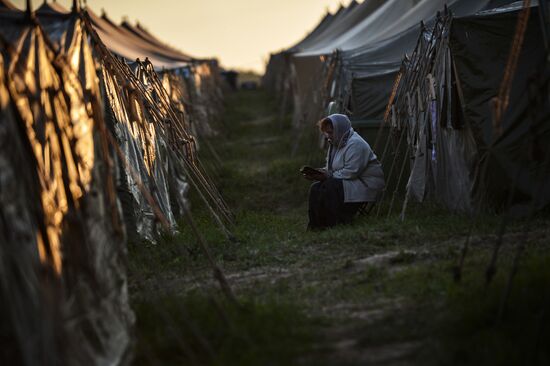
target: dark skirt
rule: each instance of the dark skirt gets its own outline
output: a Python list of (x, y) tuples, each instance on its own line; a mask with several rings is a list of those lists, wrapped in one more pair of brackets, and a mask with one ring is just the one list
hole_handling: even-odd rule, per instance
[(344, 203), (344, 193), (342, 179), (329, 178), (322, 182), (317, 182), (311, 185), (309, 195), (309, 220), (308, 229), (311, 230), (328, 228), (340, 224), (346, 224), (350, 223), (363, 203)]

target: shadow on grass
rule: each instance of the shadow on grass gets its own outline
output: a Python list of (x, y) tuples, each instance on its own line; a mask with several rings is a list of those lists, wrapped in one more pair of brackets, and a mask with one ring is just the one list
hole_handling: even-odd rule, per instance
[[(549, 256), (532, 255), (525, 259), (521, 269), (514, 280), (508, 300), (504, 303), (503, 298), (508, 281), (510, 266), (503, 265), (500, 272), (487, 288), (480, 279), (480, 273), (471, 273), (462, 285), (453, 286), (448, 293), (443, 309), (432, 323), (432, 334), (441, 338), (432, 340), (426, 350), (430, 355), (425, 358), (430, 359), (434, 365), (544, 365), (550, 364), (550, 297), (550, 260)], [(498, 315), (503, 308), (502, 315)]]
[(160, 364), (165, 365), (202, 364), (221, 365), (249, 365), (294, 364), (299, 357), (312, 351), (315, 339), (314, 332), (319, 323), (305, 314), (303, 310), (295, 304), (283, 304), (270, 301), (262, 302), (247, 301), (237, 306), (203, 294), (188, 294), (185, 298), (173, 296), (133, 304), (139, 316), (137, 324), (138, 334), (136, 365)]

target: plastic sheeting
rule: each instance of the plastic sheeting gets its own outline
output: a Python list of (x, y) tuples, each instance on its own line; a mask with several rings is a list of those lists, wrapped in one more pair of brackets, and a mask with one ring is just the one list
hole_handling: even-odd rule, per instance
[(428, 197), (443, 203), (452, 211), (470, 211), (472, 207), (470, 192), (472, 183), (471, 174), (476, 156), (475, 145), (470, 129), (463, 126), (459, 129), (453, 128), (459, 124), (453, 108), (458, 102), (455, 91), (456, 85), (451, 66), (451, 57), (447, 44), (448, 28), (453, 17), (449, 14), (441, 14), (431, 27), (424, 30), (410, 59), (404, 63), (402, 77), (391, 111), (392, 128), (398, 129), (407, 136), (407, 145), (412, 162), (407, 185), (407, 197), (422, 202)]
[[(113, 155), (108, 147), (101, 115), (99, 89), (87, 88), (94, 80), (85, 78), (96, 72), (90, 49), (81, 46), (86, 42), (82, 30), (74, 23), (67, 33), (72, 41), (65, 44), (69, 59), (55, 55), (41, 28), (20, 15), (3, 17), (0, 35), (7, 39), (2, 49), (7, 61), (3, 68), (7, 74), (3, 79), (2, 118), (8, 120), (1, 127), (11, 129), (10, 144), (2, 145), (2, 185), (1, 206), (9, 218), (2, 230), (3, 239), (0, 251), (3, 284), (1, 298), (10, 300), (4, 304), (2, 333), (14, 338), (13, 354), (7, 356), (8, 363), (37, 364), (120, 364), (128, 361), (133, 313), (129, 307), (124, 263), (125, 259), (124, 229), (113, 181)], [(10, 213), (16, 207), (21, 210), (17, 217)], [(11, 102), (5, 98), (7, 88)], [(11, 145), (14, 151), (3, 150)]]
[(0, 55), (0, 214), (2, 218), (0, 224), (0, 289), (0, 335), (3, 340), (9, 340), (0, 353), (0, 358), (14, 363), (31, 365), (36, 359), (47, 365), (54, 365), (57, 360), (57, 343), (55, 326), (43, 320), (53, 316), (60, 317), (60, 309), (57, 304), (46, 297), (51, 291), (53, 300), (59, 292), (57, 286), (49, 284), (48, 278), (53, 269), (42, 266), (38, 249), (39, 243), (47, 234), (41, 216), (42, 211), (40, 203), (39, 178), (34, 169), (21, 169), (21, 161), (32, 161), (33, 155), (27, 138), (21, 128), (8, 89), (8, 83), (4, 72), (5, 68), (2, 55)]
[(17, 10), (17, 7), (12, 3), (8, 0), (0, 0), (0, 11), (6, 11), (4, 10), (10, 11)]
[[(195, 137), (189, 131), (191, 118), (203, 128), (220, 113), (222, 103), (216, 62), (212, 60), (195, 60), (165, 74), (171, 91), (166, 91), (150, 60), (129, 65), (113, 55), (97, 34), (89, 13), (75, 9), (71, 13), (47, 3), (36, 19), (33, 14), (10, 10), (0, 11), (0, 142), (0, 275), (0, 296), (7, 301), (0, 303), (0, 337), (10, 341), (10, 350), (0, 352), (1, 364), (84, 364), (88, 365), (127, 364), (130, 360), (134, 317), (128, 303), (127, 282), (124, 262), (126, 254), (126, 228), (132, 240), (154, 240), (162, 229), (175, 231), (176, 217), (189, 213), (186, 196), (190, 185), (196, 190), (225, 232), (232, 221), (231, 213), (198, 160)], [(140, 42), (145, 47), (156, 47), (150, 34), (141, 29)], [(204, 120), (199, 119), (196, 110), (204, 110)], [(118, 28), (105, 20), (101, 20), (114, 31)]]

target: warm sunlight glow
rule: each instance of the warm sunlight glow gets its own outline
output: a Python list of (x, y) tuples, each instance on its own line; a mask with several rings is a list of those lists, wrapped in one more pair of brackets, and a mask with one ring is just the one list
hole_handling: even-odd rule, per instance
[[(290, 46), (299, 40), (315, 27), (327, 10), (334, 12), (341, 4), (348, 5), (351, 0), (231, 0), (187, 0), (183, 1), (171, 0), (139, 0), (125, 1), (87, 0), (88, 5), (99, 15), (103, 8), (112, 20), (119, 22), (125, 15), (133, 24), (137, 21), (162, 40), (175, 47), (196, 57), (218, 57), (223, 67), (245, 69), (251, 69), (262, 73), (270, 53)], [(70, 9), (72, 0), (57, 0), (60, 5)], [(15, 0), (14, 3), (20, 8), (24, 8), (25, 0)], [(43, 2), (35, 0), (32, 4), (37, 7)]]

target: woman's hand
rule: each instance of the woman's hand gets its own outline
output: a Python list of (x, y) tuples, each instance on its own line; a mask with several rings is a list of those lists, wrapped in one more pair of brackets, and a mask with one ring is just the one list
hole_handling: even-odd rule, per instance
[(323, 181), (327, 179), (327, 174), (321, 171), (315, 171), (317, 172), (312, 172), (302, 173), (302, 176), (306, 179), (313, 181)]

